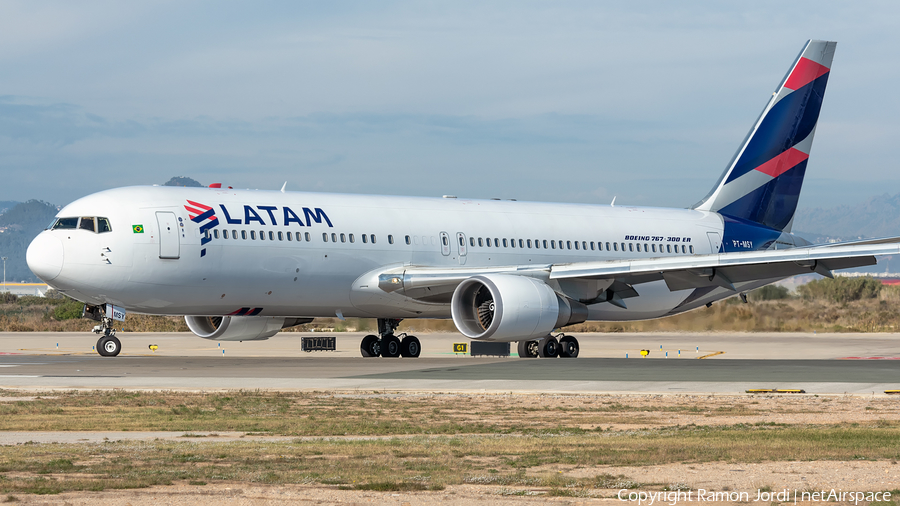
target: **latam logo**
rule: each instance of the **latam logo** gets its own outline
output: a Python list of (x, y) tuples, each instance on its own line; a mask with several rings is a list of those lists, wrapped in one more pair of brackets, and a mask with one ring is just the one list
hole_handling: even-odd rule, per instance
[[(211, 237), (208, 231), (219, 224), (213, 208), (197, 202), (187, 200), (188, 205), (183, 206), (188, 211), (191, 221), (200, 224), (201, 246), (204, 246), (211, 241)], [(200, 254), (201, 258), (206, 255), (206, 248), (202, 248)]]
[[(290, 226), (293, 222), (299, 226), (311, 227), (313, 223), (321, 224), (325, 222), (330, 229), (334, 225), (323, 210), (319, 208), (310, 209), (304, 206), (301, 210), (302, 217), (289, 207), (267, 206), (255, 206), (243, 205), (243, 220), (240, 212), (234, 213), (235, 219), (224, 205), (220, 204), (225, 220), (229, 224), (241, 224), (248, 225), (252, 223), (258, 223), (262, 225), (275, 225)], [(265, 219), (267, 215), (269, 222)]]
[[(310, 227), (316, 224), (326, 224), (330, 228), (334, 228), (331, 220), (321, 208), (301, 207), (299, 213), (288, 207), (258, 205), (258, 206), (243, 205), (243, 219), (241, 219), (241, 211), (229, 211), (223, 204), (219, 204), (225, 223), (233, 225), (239, 224), (248, 225), (254, 223), (265, 225), (283, 226), (288, 227), (292, 225), (303, 227)], [(200, 224), (201, 246), (205, 246), (212, 240), (212, 236), (207, 232), (220, 224), (214, 208), (188, 199), (185, 208), (189, 214), (191, 221)], [(200, 257), (206, 256), (206, 248), (201, 248)]]

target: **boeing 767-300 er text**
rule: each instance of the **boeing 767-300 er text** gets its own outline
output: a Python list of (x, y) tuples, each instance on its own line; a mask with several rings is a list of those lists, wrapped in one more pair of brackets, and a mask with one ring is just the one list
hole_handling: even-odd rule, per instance
[(185, 316), (189, 329), (202, 338), (227, 341), (268, 339), (281, 329), (324, 317), (378, 318), (378, 335), (365, 336), (360, 346), (363, 357), (417, 357), (422, 346), (416, 337), (394, 333), (402, 318), (452, 318), (459, 332), (474, 340), (518, 342), (519, 357), (576, 357), (580, 344), (573, 336), (554, 337), (553, 330), (588, 320), (639, 320), (678, 314), (797, 274), (815, 272), (829, 277), (834, 270), (875, 264), (875, 255), (898, 254), (898, 238), (813, 246), (790, 231), (832, 62), (836, 42), (807, 41), (712, 191), (692, 208), (678, 209), (445, 198), (428, 198), (240, 190), (215, 185), (205, 188), (143, 186), (106, 190), (65, 205), (54, 222), (31, 243), (26, 256), (30, 269), (49, 285), (86, 304), (85, 314), (98, 321), (100, 355), (116, 356), (122, 348), (112, 326), (128, 312)]

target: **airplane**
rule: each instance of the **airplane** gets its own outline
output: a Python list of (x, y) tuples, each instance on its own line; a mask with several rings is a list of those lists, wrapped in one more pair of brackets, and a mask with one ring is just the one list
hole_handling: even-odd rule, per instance
[(623, 321), (659, 318), (696, 309), (747, 291), (805, 272), (831, 276), (833, 270), (876, 264), (875, 255), (898, 254), (900, 238), (815, 245), (790, 232), (837, 43), (812, 40), (806, 42), (711, 192), (697, 204), (683, 209), (626, 206), (467, 199), (448, 195), (433, 198), (246, 190), (215, 184), (205, 188), (137, 186), (102, 191), (77, 200), (61, 209), (53, 223), (35, 238), (27, 250), (28, 267), (48, 285), (85, 304), (85, 316), (99, 321), (97, 350), (101, 356), (117, 356), (122, 347), (113, 327), (129, 312), (184, 316), (189, 329), (200, 338), (225, 341), (264, 340), (283, 329), (324, 317), (376, 318), (378, 333), (363, 337), (359, 350), (363, 357), (419, 357), (422, 345), (416, 336), (395, 333), (401, 320), (415, 318), (451, 318), (459, 332), (473, 340), (516, 343), (520, 358), (578, 357), (580, 347), (576, 337), (552, 332), (585, 321)]

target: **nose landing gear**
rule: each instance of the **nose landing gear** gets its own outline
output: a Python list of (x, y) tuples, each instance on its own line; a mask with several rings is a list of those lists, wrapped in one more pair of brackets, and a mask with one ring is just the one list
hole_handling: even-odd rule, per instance
[(381, 356), (387, 358), (395, 358), (399, 357), (416, 358), (421, 354), (421, 344), (417, 337), (411, 335), (401, 334), (395, 337), (394, 332), (402, 319), (377, 319), (379, 335), (366, 335), (361, 342), (360, 349), (362, 357), (374, 357)]
[[(96, 334), (102, 334), (97, 343), (96, 350), (101, 356), (108, 357), (112, 357), (116, 356), (121, 352), (122, 346), (120, 341), (115, 335), (116, 331), (114, 327), (114, 319), (107, 316), (108, 313), (100, 306), (85, 305), (82, 316), (100, 322), (100, 324), (95, 326), (92, 331)], [(124, 311), (120, 319), (124, 320)]]

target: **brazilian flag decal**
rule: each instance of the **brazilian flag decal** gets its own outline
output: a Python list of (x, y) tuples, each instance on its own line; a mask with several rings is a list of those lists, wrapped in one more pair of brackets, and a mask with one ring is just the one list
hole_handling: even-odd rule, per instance
[(143, 233), (144, 231), (143, 226), (139, 224), (135, 225), (133, 225), (133, 232), (137, 234), (139, 233)]

